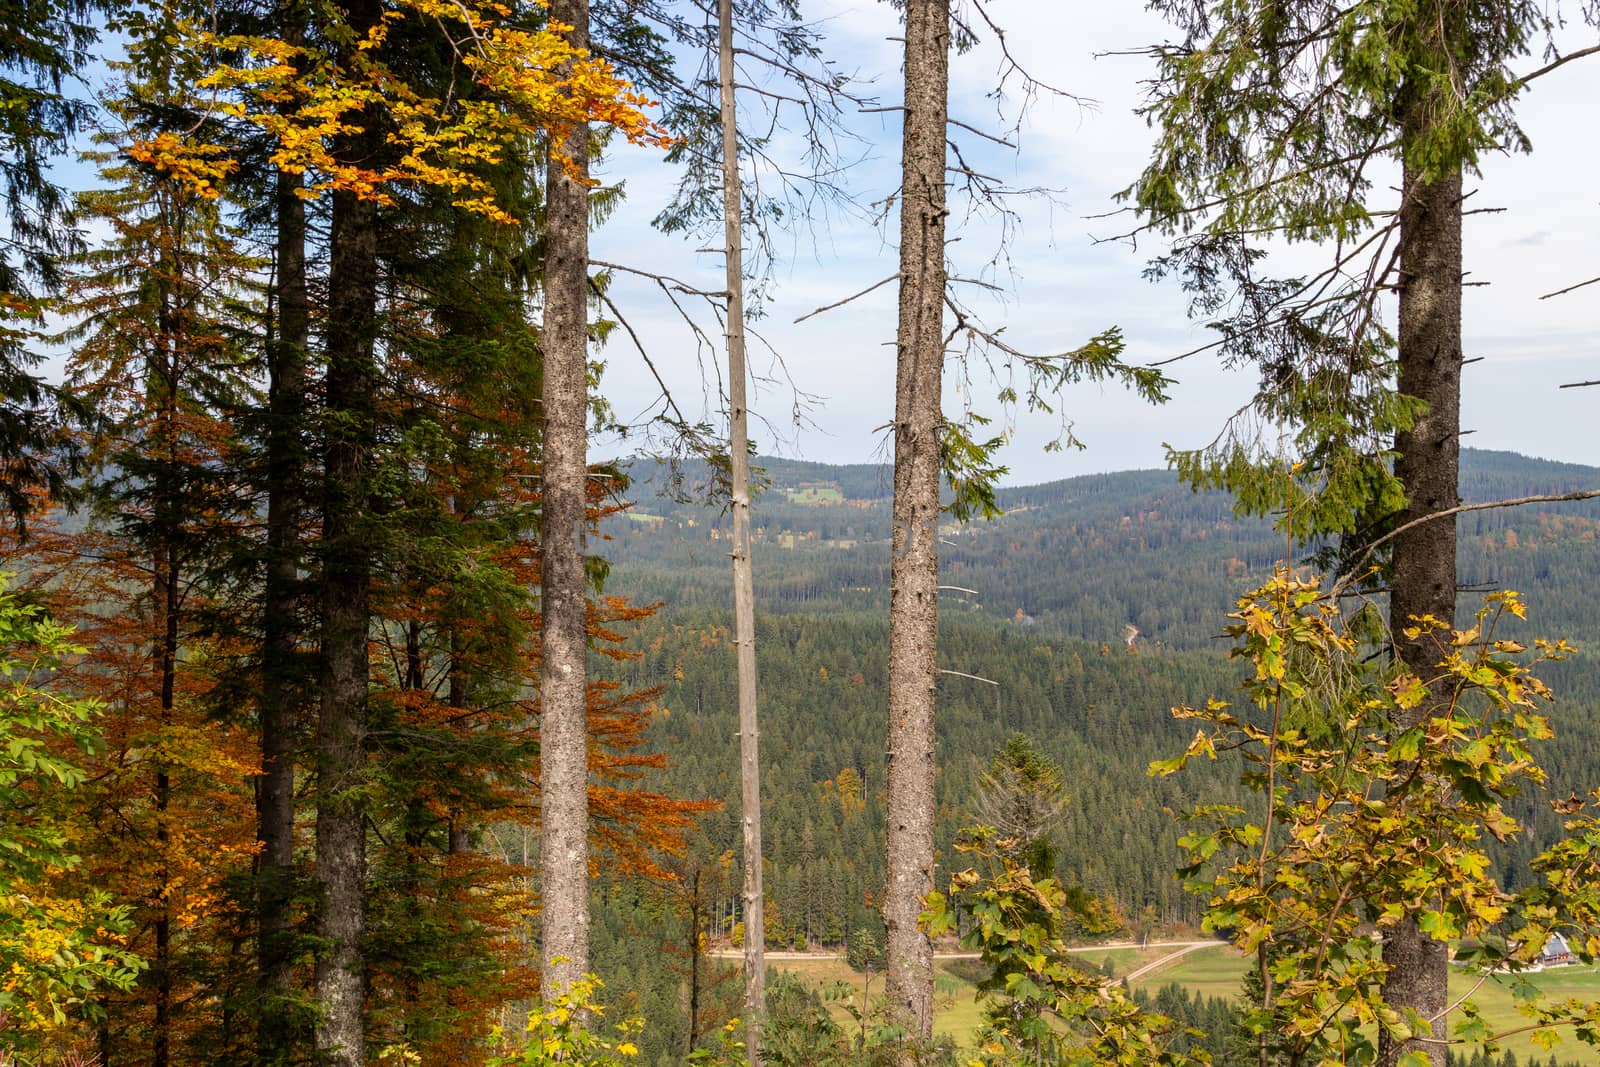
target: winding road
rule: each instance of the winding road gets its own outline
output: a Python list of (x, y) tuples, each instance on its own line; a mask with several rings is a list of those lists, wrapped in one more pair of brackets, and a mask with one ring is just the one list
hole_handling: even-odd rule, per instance
[[(1202, 940), (1153, 942), (1146, 945), (1134, 941), (1110, 942), (1074, 947), (1073, 952), (1086, 952), (1125, 949), (1172, 949), (1125, 975), (1116, 976), (1116, 980), (1138, 981), (1191, 953), (1210, 947), (1223, 947), (1227, 942), (1208, 939)], [(829, 953), (782, 951), (769, 951), (764, 954), (767, 961), (784, 962), (843, 959), (843, 952)], [(933, 958), (939, 960), (977, 959), (981, 956), (975, 952), (935, 952)], [(710, 952), (712, 957), (725, 959), (743, 959), (742, 950), (720, 949)]]

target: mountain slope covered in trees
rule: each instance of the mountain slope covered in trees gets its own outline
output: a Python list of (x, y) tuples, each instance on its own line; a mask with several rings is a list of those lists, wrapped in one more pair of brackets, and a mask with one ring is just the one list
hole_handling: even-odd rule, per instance
[[(1269, 521), (1237, 519), (1224, 495), (1190, 493), (1165, 472), (1141, 471), (1088, 477), (1003, 491), (1004, 518), (946, 528), (942, 580), (947, 585), (939, 647), (939, 879), (965, 862), (949, 850), (956, 831), (973, 821), (979, 774), (1012, 733), (1025, 733), (1064, 770), (1069, 803), (1051, 835), (1062, 875), (1113, 901), (1129, 921), (1152, 906), (1164, 924), (1198, 924), (1202, 905), (1176, 879), (1180, 811), (1200, 801), (1248, 801), (1227, 761), (1199, 762), (1181, 777), (1150, 778), (1147, 763), (1181, 752), (1195, 730), (1169, 709), (1234, 694), (1242, 673), (1219, 634), (1238, 595), (1266, 578), (1286, 548)], [(887, 658), (888, 474), (884, 468), (827, 465), (761, 460), (769, 486), (755, 501), (759, 661), (761, 667), (769, 945), (791, 948), (843, 945), (857, 929), (881, 930), (875, 909), (884, 885), (885, 762), (882, 742)], [(612, 566), (608, 590), (666, 605), (632, 641), (641, 658), (607, 667), (630, 688), (662, 686), (655, 738), (672, 759), (660, 782), (669, 793), (723, 800), (723, 809), (704, 818), (696, 862), (711, 874), (739, 845), (734, 661), (727, 580), (728, 519), (713, 506), (659, 496), (663, 471), (636, 466), (631, 511), (609, 519), (601, 552)], [(1460, 517), (1464, 606), (1489, 589), (1517, 588), (1531, 604), (1525, 635), (1566, 636), (1583, 650), (1600, 640), (1591, 576), (1600, 571), (1600, 501), (1475, 511)], [(1551, 712), (1557, 735), (1540, 753), (1551, 772), (1549, 796), (1600, 786), (1600, 670), (1583, 654), (1546, 672), (1559, 698)], [(1504, 453), (1468, 452), (1464, 485), (1469, 502), (1561, 493), (1600, 486), (1600, 468), (1553, 464)], [(645, 1000), (682, 980), (623, 930), (639, 930), (638, 892), (603, 882), (601, 920), (615, 931), (597, 962)], [(1556, 836), (1560, 823), (1543, 796), (1529, 795), (1521, 812), (1534, 831), (1504, 847), (1516, 885), (1527, 859)], [(737, 884), (724, 861), (706, 923), (711, 932), (734, 930)]]
[[(975, 821), (978, 784), (993, 752), (1020, 732), (1063, 768), (1068, 802), (1050, 837), (1062, 876), (1113, 903), (1130, 926), (1146, 914), (1171, 927), (1198, 924), (1203, 906), (1175, 878), (1182, 810), (1200, 802), (1250, 802), (1227, 765), (1200, 761), (1181, 777), (1150, 778), (1146, 765), (1182, 750), (1195, 730), (1169, 709), (1234, 693), (1243, 668), (1228, 659), (1221, 629), (1239, 594), (1265, 578), (1286, 549), (1270, 521), (1237, 519), (1225, 495), (1191, 493), (1165, 472), (1139, 470), (1002, 490), (1004, 517), (943, 528), (945, 602), (941, 622), (939, 706), (937, 877), (942, 882), (966, 860), (950, 850), (957, 831)], [(885, 822), (885, 751), (889, 476), (885, 467), (841, 467), (762, 460), (767, 486), (755, 503), (769, 944), (775, 948), (840, 948), (862, 931), (881, 939)], [(726, 514), (713, 505), (662, 496), (666, 472), (639, 464), (628, 494), (636, 504), (604, 521), (605, 539), (589, 546), (610, 565), (606, 592), (661, 606), (627, 633), (633, 661), (597, 657), (593, 668), (659, 706), (646, 747), (669, 758), (648, 783), (668, 796), (723, 805), (702, 816), (687, 855), (663, 860), (672, 878), (652, 881), (602, 866), (594, 891), (594, 962), (617, 1012), (640, 1012), (649, 1022), (639, 1040), (646, 1063), (677, 1064), (688, 1047), (737, 1013), (739, 977), (731, 961), (694, 957), (698, 933), (731, 937), (738, 927), (739, 783), (734, 747), (737, 725)], [(1565, 636), (1585, 652), (1600, 643), (1591, 576), (1600, 571), (1600, 501), (1482, 510), (1461, 517), (1464, 606), (1489, 589), (1518, 588), (1532, 607), (1522, 635)], [(1560, 820), (1545, 800), (1600, 786), (1600, 673), (1589, 654), (1546, 672), (1559, 697), (1551, 713), (1558, 735), (1540, 750), (1552, 780), (1517, 811), (1533, 833), (1500, 849), (1511, 862), (1508, 889), (1527, 879), (1525, 861), (1555, 838)], [(1600, 486), (1600, 469), (1550, 463), (1502, 453), (1468, 452), (1463, 487), (1471, 502), (1560, 493)], [(509, 825), (491, 834), (495, 858), (526, 865), (538, 846), (525, 825)], [(685, 995), (692, 982), (700, 990), (692, 1020)]]

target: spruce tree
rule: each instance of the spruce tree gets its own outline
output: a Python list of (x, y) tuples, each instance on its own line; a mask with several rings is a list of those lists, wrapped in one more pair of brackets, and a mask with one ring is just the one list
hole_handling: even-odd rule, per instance
[[(1331, 558), (1349, 561), (1385, 532), (1458, 503), (1462, 178), (1488, 150), (1527, 148), (1512, 111), (1522, 84), (1510, 67), (1548, 25), (1542, 7), (1521, 1), (1328, 4), (1302, 1), (1263, 9), (1248, 3), (1165, 0), (1154, 5), (1179, 25), (1184, 41), (1152, 50), (1159, 64), (1147, 113), (1159, 131), (1153, 160), (1127, 195), (1151, 226), (1182, 236), (1152, 273), (1182, 275), (1198, 313), (1213, 318), (1223, 356), (1258, 366), (1262, 382), (1253, 408), (1203, 451), (1172, 454), (1179, 471), (1190, 483), (1230, 488), (1246, 512), (1287, 508), (1286, 524), (1300, 537), (1344, 535), (1346, 542)], [(1390, 630), (1394, 657), (1421, 677), (1432, 677), (1440, 650), (1405, 635), (1415, 616), (1431, 615), (1450, 625), (1456, 597), (1455, 522), (1449, 519), (1418, 524), (1395, 537), (1390, 565)], [(1445, 1032), (1446, 945), (1424, 936), (1409, 918), (1385, 939), (1386, 992), (1397, 1011), (1413, 1010), (1438, 1034)], [(1311, 278), (1263, 278), (1261, 240), (1266, 236), (1328, 244), (1333, 262)], [(1401, 1039), (1384, 1030), (1380, 1062), (1391, 1065), (1409, 1051), (1443, 1064), (1443, 1046)], [(1401, 169), (1400, 202), (1387, 212), (1371, 201), (1385, 162)], [(1398, 331), (1391, 333), (1382, 300), (1398, 292)], [(1256, 436), (1250, 423), (1281, 427), (1279, 437)]]

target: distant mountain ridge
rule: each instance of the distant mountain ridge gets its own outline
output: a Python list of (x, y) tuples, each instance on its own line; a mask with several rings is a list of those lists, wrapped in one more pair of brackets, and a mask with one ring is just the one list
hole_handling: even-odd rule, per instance
[[(943, 526), (942, 568), (952, 589), (947, 611), (1020, 620), (1089, 641), (1122, 641), (1129, 625), (1149, 640), (1177, 647), (1213, 647), (1223, 618), (1240, 592), (1265, 576), (1285, 554), (1284, 540), (1269, 519), (1236, 517), (1226, 493), (1189, 491), (1168, 471), (1141, 470), (1084, 476), (1000, 490), (1001, 519)], [(757, 587), (762, 610), (776, 612), (886, 609), (892, 480), (886, 465), (841, 466), (762, 457), (766, 486), (755, 500)], [(1600, 500), (1470, 512), (1460, 517), (1462, 582), (1472, 590), (1512, 587), (1530, 594), (1539, 632), (1600, 640), (1600, 620), (1589, 601), (1589, 588), (1600, 567)], [(614, 540), (604, 549), (625, 591), (678, 604), (719, 605), (727, 603), (727, 516), (722, 508), (661, 498), (659, 469), (635, 468), (635, 512), (661, 522), (613, 520), (605, 527)], [(1507, 452), (1463, 450), (1462, 493), (1468, 503), (1600, 488), (1600, 468), (1538, 460)]]

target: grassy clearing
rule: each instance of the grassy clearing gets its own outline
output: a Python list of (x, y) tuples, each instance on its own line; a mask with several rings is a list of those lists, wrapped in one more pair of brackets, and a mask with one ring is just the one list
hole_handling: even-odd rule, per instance
[[(1237, 996), (1241, 981), (1249, 962), (1245, 957), (1228, 949), (1209, 950), (1193, 953), (1137, 983), (1139, 987), (1151, 990), (1175, 981), (1194, 994), (1231, 998)], [(1503, 977), (1486, 980), (1473, 992), (1474, 977), (1452, 969), (1450, 988), (1452, 1002), (1470, 994), (1490, 1026), (1497, 1032), (1508, 1031), (1526, 1024), (1526, 1018), (1518, 1013), (1507, 981)], [(1551, 1050), (1534, 1043), (1531, 1033), (1521, 1033), (1503, 1040), (1502, 1050), (1513, 1052), (1522, 1064), (1547, 1063), (1552, 1054), (1562, 1063), (1573, 1062), (1600, 1067), (1600, 1052), (1578, 1042), (1570, 1033), (1560, 1033), (1561, 1041)], [(1553, 969), (1529, 976), (1530, 981), (1554, 1001), (1571, 997), (1586, 1000), (1600, 999), (1600, 968), (1569, 967)]]
[(833, 503), (841, 503), (846, 499), (838, 488), (818, 486), (809, 486), (799, 489), (793, 489), (786, 491), (789, 502), (803, 505)]
[(1103, 966), (1105, 961), (1110, 960), (1113, 969), (1112, 976), (1117, 977), (1130, 973), (1138, 968), (1169, 954), (1175, 950), (1157, 945), (1145, 949), (1131, 948), (1102, 949), (1094, 948), (1075, 949), (1072, 953), (1097, 967)]
[[(937, 1034), (951, 1036), (962, 1042), (968, 1041), (981, 1022), (981, 1011), (975, 1000), (976, 986), (948, 969), (952, 961), (938, 960), (935, 964), (935, 1030)], [(817, 958), (804, 960), (772, 960), (769, 965), (771, 969), (794, 974), (819, 987), (829, 987), (841, 982), (850, 989), (853, 1003), (859, 1008), (865, 997), (876, 1002), (884, 992), (884, 975), (876, 971), (870, 977), (870, 994), (866, 977), (854, 971), (841, 958)], [(855, 1025), (843, 1004), (836, 1004), (833, 1011), (836, 1021), (845, 1026)]]
[(1188, 954), (1167, 967), (1161, 968), (1136, 983), (1136, 987), (1152, 991), (1175, 981), (1193, 994), (1231, 998), (1237, 995), (1248, 961), (1244, 956), (1227, 947), (1201, 949)]
[[(1230, 949), (1222, 947), (1193, 951), (1135, 984), (1150, 991), (1175, 981), (1193, 994), (1230, 999), (1237, 996), (1249, 959)], [(937, 960), (935, 1033), (968, 1042), (981, 1022), (981, 1010), (975, 999), (976, 986), (950, 969), (955, 961)], [(770, 967), (798, 975), (819, 987), (844, 982), (858, 1007), (862, 1002), (865, 983), (863, 976), (851, 970), (841, 958), (772, 961)], [(1561, 1063), (1573, 1062), (1600, 1067), (1600, 1054), (1565, 1034), (1552, 1051), (1536, 1046), (1530, 1033), (1507, 1037), (1501, 1047), (1516, 1054), (1521, 1064), (1546, 1064), (1553, 1053)], [(1600, 1000), (1600, 968), (1567, 967), (1528, 976), (1552, 1000), (1573, 997), (1585, 1000)], [(1509, 987), (1503, 978), (1484, 981), (1471, 996), (1496, 1032), (1523, 1026), (1525, 1018), (1517, 1013)], [(1109, 957), (1117, 974), (1125, 974), (1174, 951), (1156, 946), (1149, 949), (1085, 949), (1074, 953), (1097, 965)], [(1452, 1000), (1466, 996), (1475, 981), (1470, 975), (1452, 971), (1451, 990)], [(873, 973), (870, 986), (871, 999), (880, 998), (885, 985), (882, 973)], [(841, 1004), (834, 1010), (840, 1025), (854, 1025)]]
[[(1471, 976), (1452, 971), (1450, 990), (1453, 1001), (1469, 994), (1493, 1029), (1503, 1031), (1526, 1025), (1527, 1019), (1516, 1010), (1509, 984), (1504, 977), (1491, 978), (1472, 990), (1477, 980)], [(1528, 980), (1553, 1001), (1572, 997), (1587, 1001), (1600, 1000), (1600, 969), (1574, 966), (1552, 969), (1528, 976)], [(1578, 1042), (1569, 1030), (1557, 1031), (1560, 1041), (1553, 1049), (1544, 1049), (1534, 1043), (1531, 1032), (1508, 1037), (1502, 1044), (1505, 1049), (1515, 1053), (1521, 1062), (1547, 1061), (1553, 1053), (1562, 1064), (1571, 1061), (1589, 1065), (1600, 1065), (1600, 1052)]]
[[(935, 960), (936, 1034), (950, 1036), (962, 1042), (969, 1041), (982, 1022), (982, 1010), (976, 999), (976, 985), (953, 970), (960, 961)], [(864, 976), (852, 970), (841, 957), (817, 957), (803, 960), (770, 960), (769, 968), (793, 974), (818, 987), (830, 987), (841, 982), (850, 989), (852, 1002), (858, 1007), (863, 1003), (867, 982)], [(1173, 951), (1156, 946), (1148, 949), (1078, 949), (1073, 953), (1098, 967), (1109, 958), (1116, 974), (1124, 974)], [(875, 1000), (883, 995), (884, 975), (876, 971), (870, 979), (870, 999)], [(843, 1005), (835, 1004), (834, 1016), (841, 1025), (854, 1025)]]

